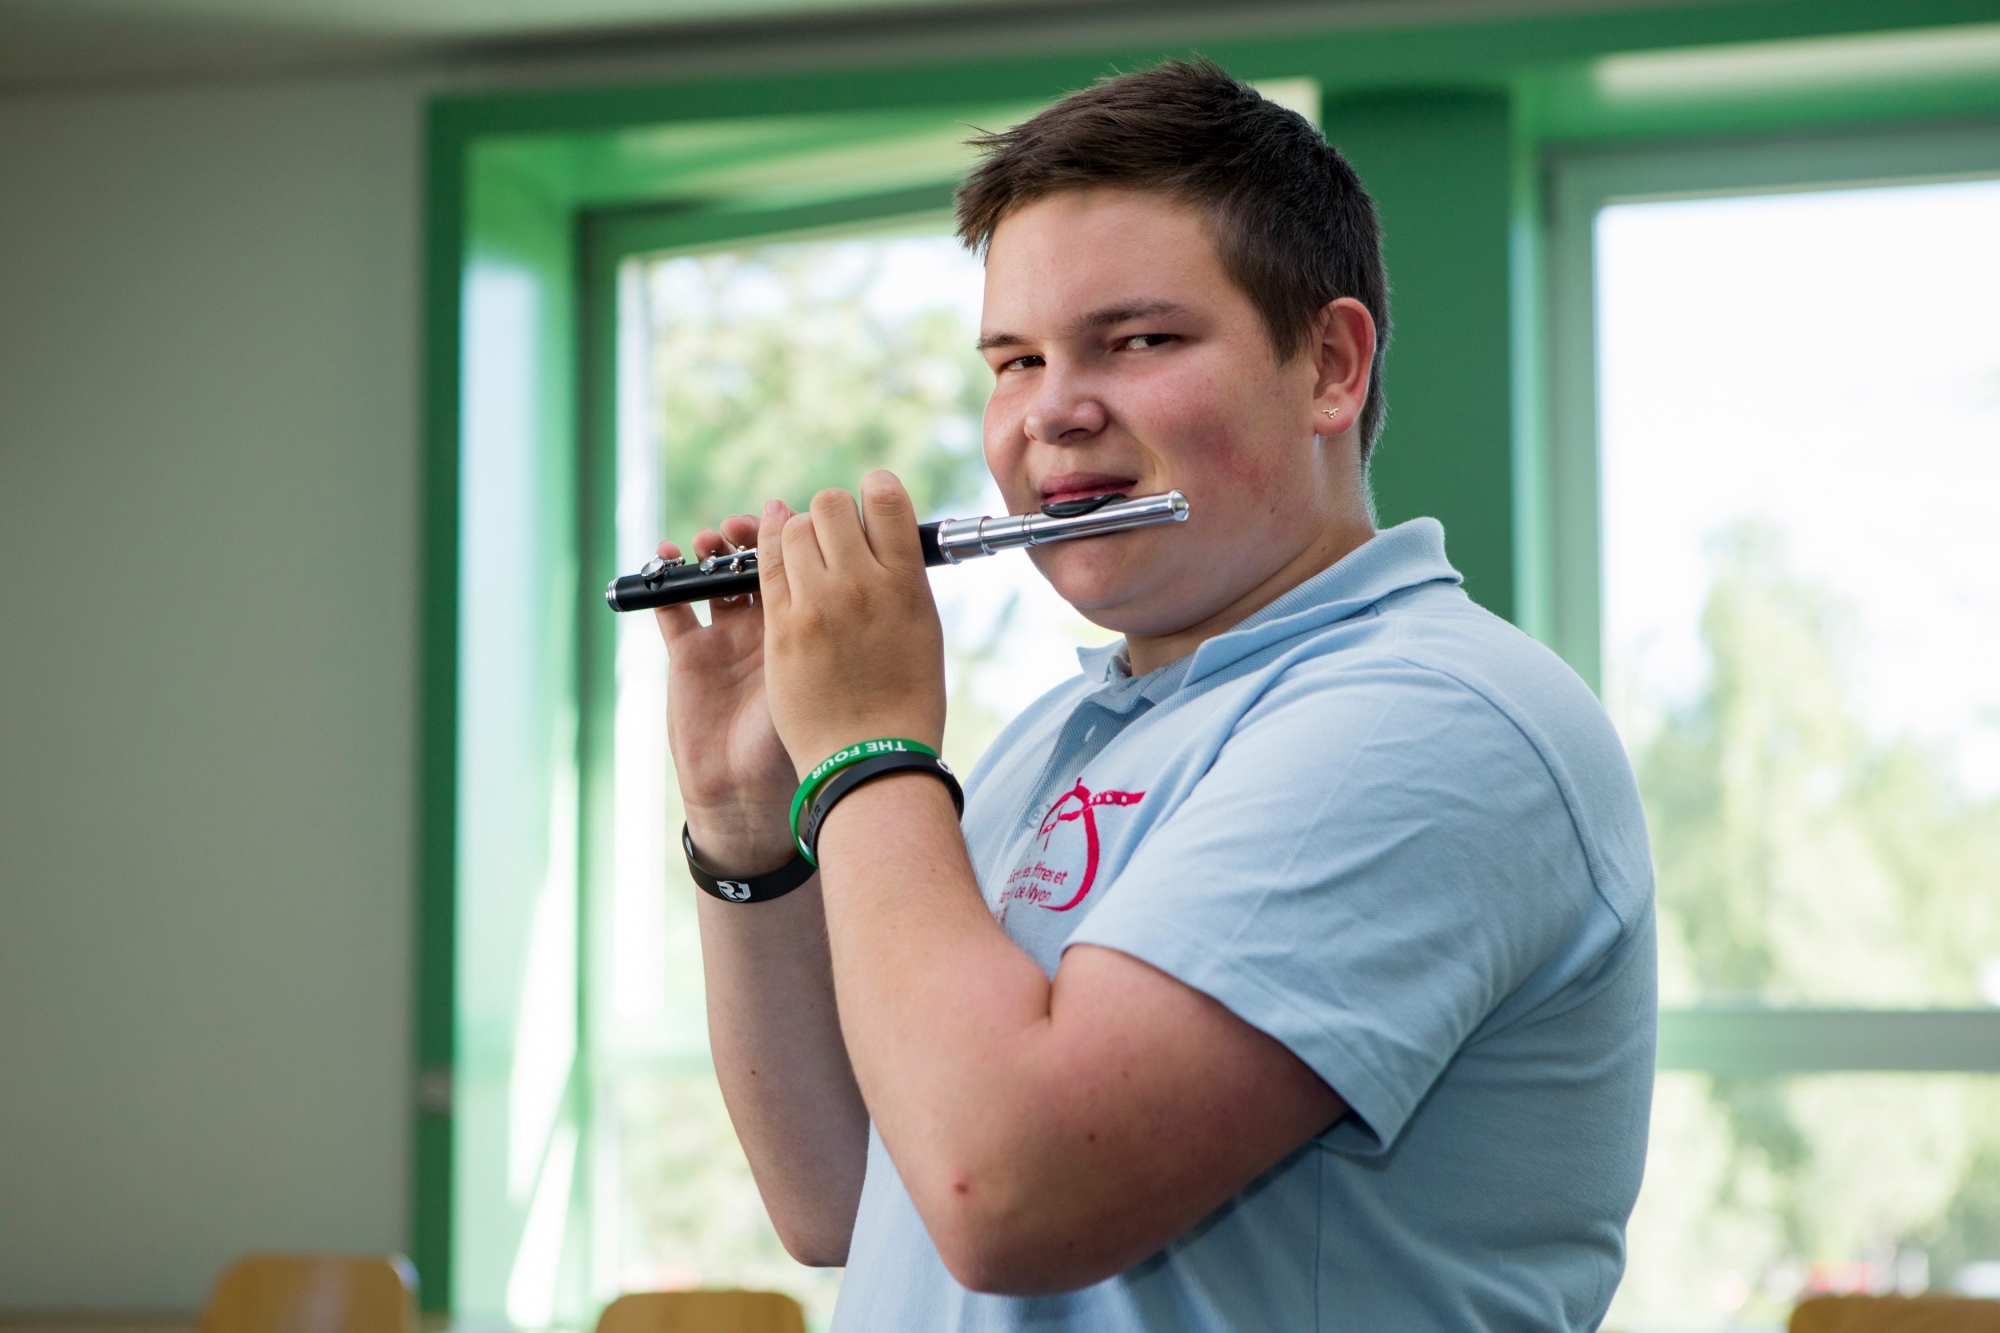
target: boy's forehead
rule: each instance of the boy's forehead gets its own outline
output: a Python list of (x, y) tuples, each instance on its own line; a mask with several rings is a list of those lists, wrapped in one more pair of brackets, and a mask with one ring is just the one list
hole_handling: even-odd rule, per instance
[(1169, 197), (1149, 192), (1097, 189), (1055, 194), (1019, 208), (1000, 221), (989, 243), (986, 261), (984, 333), (992, 334), (999, 323), (1076, 315), (1080, 309), (1122, 306), (1201, 305), (1233, 287), (1223, 269), (1209, 228), (1197, 210)]
[(1214, 239), (1202, 214), (1190, 205), (1158, 192), (1100, 188), (1058, 192), (1012, 210), (998, 223), (988, 244), (987, 267), (1051, 266), (1093, 267), (1174, 264), (1198, 259), (1216, 262)]

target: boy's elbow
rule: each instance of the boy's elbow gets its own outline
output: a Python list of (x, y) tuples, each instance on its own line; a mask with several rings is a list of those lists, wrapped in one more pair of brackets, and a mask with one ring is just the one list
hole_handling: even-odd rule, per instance
[(1029, 1255), (1014, 1247), (996, 1243), (993, 1237), (969, 1237), (956, 1243), (948, 1242), (939, 1244), (939, 1252), (947, 1270), (958, 1283), (971, 1291), (994, 1295), (1017, 1297), (1054, 1294), (1066, 1288), (1052, 1282)]
[(996, 1228), (981, 1233), (968, 1228), (967, 1234), (937, 1237), (940, 1256), (954, 1279), (969, 1290), (988, 1294), (1021, 1297), (1051, 1295), (1074, 1291), (1114, 1275), (1119, 1268), (1092, 1262), (1081, 1240), (1052, 1235), (1019, 1235)]
[(1111, 1276), (1118, 1268), (1095, 1263), (1086, 1236), (1067, 1234), (1069, 1223), (1047, 1192), (1030, 1189), (1025, 1181), (987, 1178), (983, 1183), (963, 1171), (950, 1178), (921, 1211), (941, 1260), (954, 1279), (969, 1290), (996, 1295), (1021, 1296), (1049, 1295), (1075, 1290)]
[(798, 1219), (782, 1219), (774, 1215), (772, 1221), (782, 1247), (792, 1259), (803, 1266), (817, 1268), (832, 1268), (845, 1266), (851, 1241), (852, 1226), (839, 1227), (826, 1222)]
[(947, 1271), (961, 1285), (974, 1292), (1016, 1296), (1038, 1294), (1039, 1290), (1033, 1279), (1039, 1276), (1017, 1240), (989, 1221), (960, 1218), (944, 1226), (932, 1228), (934, 1243)]

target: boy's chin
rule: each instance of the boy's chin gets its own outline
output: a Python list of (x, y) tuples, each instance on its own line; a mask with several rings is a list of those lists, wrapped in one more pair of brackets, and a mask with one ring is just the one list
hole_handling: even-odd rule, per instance
[(1116, 633), (1149, 637), (1174, 633), (1187, 624), (1185, 591), (1175, 592), (1185, 575), (1177, 579), (1171, 561), (1162, 558), (1158, 532), (1139, 531), (1036, 548), (1029, 555), (1045, 578), (1064, 600), (1093, 624)]
[(1100, 553), (1091, 553), (1051, 546), (1031, 550), (1030, 558), (1057, 593), (1082, 615), (1108, 628), (1100, 614), (1113, 613), (1139, 591), (1133, 571), (1122, 561), (1103, 559)]
[(1097, 626), (1118, 633), (1128, 633), (1127, 622), (1130, 618), (1130, 599), (1111, 590), (1080, 581), (1070, 582), (1050, 580), (1056, 592), (1079, 614)]
[(1182, 627), (1173, 612), (1162, 605), (1163, 599), (1157, 587), (1135, 586), (1141, 581), (1129, 576), (1125, 578), (1051, 578), (1050, 582), (1060, 596), (1087, 620), (1105, 630), (1128, 636), (1153, 637), (1171, 633)]

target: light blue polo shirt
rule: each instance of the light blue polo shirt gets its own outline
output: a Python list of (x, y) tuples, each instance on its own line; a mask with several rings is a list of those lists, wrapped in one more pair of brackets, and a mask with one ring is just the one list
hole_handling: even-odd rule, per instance
[(1035, 704), (998, 739), (971, 779), (963, 827), (986, 901), (1009, 935), (1052, 975), (1068, 945), (1087, 943), (1127, 952), (1207, 994), (1288, 1047), (1345, 1099), (1353, 1111), (1183, 1236), (1125, 1273), (1068, 1295), (1017, 1299), (967, 1292), (946, 1270), (875, 1134), (834, 1327), (842, 1333), (899, 1330), (1279, 1331), (1584, 1330), (1597, 1327), (1623, 1268), (1623, 1228), (1641, 1182), (1654, 1058), (1655, 952), (1651, 865), (1639, 798), (1620, 743), (1592, 693), (1553, 654), (1465, 597), (1434, 520), (1395, 527), (1178, 663), (1134, 680), (1116, 647), (1084, 654), (1085, 673)]

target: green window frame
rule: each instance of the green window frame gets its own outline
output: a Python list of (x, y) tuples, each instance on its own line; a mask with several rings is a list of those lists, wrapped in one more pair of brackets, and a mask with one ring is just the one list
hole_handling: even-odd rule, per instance
[[(936, 59), (883, 67), (440, 98), (429, 110), (426, 205), (425, 546), (412, 1245), (427, 1310), (493, 1317), (505, 1303), (506, 1257), (535, 1222), (535, 1168), (508, 1119), (535, 912), (568, 913), (569, 932), (539, 977), (536, 1060), (571, 1073), (537, 1102), (541, 1125), (582, 1136), (588, 1109), (576, 1069), (585, 1012), (582, 911), (608, 831), (601, 791), (607, 699), (608, 449), (615, 383), (603, 289), (621, 256), (935, 210), (947, 184), (929, 167), (896, 176), (897, 153), (961, 119), (1047, 100), (1109, 72), (1184, 51), (1093, 39), (1062, 54)], [(1475, 598), (1574, 654), (1577, 601), (1563, 580), (1595, 567), (1561, 545), (1580, 538), (1560, 520), (1576, 477), (1546, 444), (1562, 403), (1550, 390), (1548, 324), (1562, 297), (1546, 279), (1544, 169), (1553, 154), (1600, 146), (1834, 125), (1889, 124), (2000, 108), (2000, 80), (1891, 78), (1828, 90), (1733, 93), (1632, 104), (1605, 97), (1595, 74), (1607, 53), (1991, 22), (1987, 0), (1776, 0), (1280, 34), (1203, 44), (1242, 78), (1316, 80), (1330, 137), (1353, 158), (1383, 210), (1400, 330), (1388, 365), (1392, 412), (1372, 478), (1384, 521), (1436, 513)], [(571, 1319), (588, 1314), (587, 1282), (576, 1276), (560, 1299)], [(825, 170), (773, 172), (817, 157)]]

